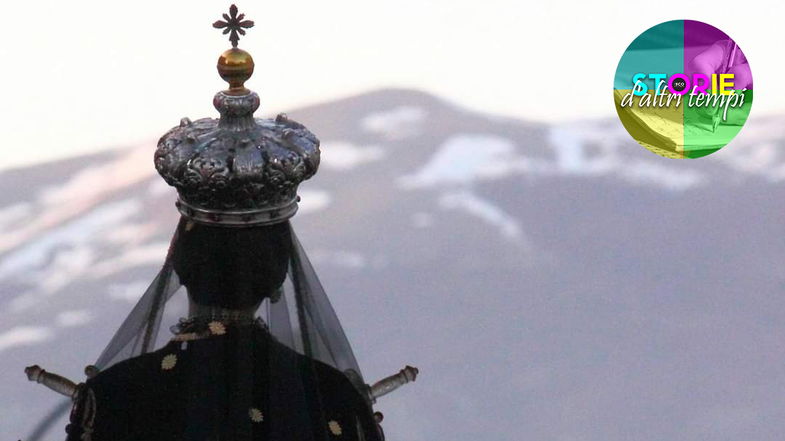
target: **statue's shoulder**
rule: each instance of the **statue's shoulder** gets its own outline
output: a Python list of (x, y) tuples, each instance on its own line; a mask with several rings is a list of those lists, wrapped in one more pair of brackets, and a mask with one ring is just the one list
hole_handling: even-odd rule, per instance
[[(100, 372), (86, 381), (87, 386), (97, 392), (122, 390), (128, 392), (133, 389), (146, 384), (158, 384), (174, 377), (166, 373), (174, 373), (177, 362), (182, 362), (183, 356), (176, 343), (172, 342), (157, 350), (124, 360)], [(154, 389), (147, 386), (147, 390)]]

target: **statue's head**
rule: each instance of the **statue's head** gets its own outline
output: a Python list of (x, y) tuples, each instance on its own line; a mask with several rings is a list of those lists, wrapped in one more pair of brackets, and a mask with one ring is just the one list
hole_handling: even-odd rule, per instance
[(265, 298), (273, 296), (285, 280), (292, 247), (292, 241), (289, 223), (285, 222), (264, 226), (233, 228), (209, 226), (195, 223), (184, 218), (180, 222), (171, 257), (174, 269), (183, 285), (187, 288), (190, 300), (196, 304), (231, 309), (244, 309), (257, 305)]

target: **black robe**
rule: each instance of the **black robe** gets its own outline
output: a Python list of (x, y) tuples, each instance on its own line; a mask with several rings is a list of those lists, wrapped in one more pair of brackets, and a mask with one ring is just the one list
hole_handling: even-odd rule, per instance
[(277, 342), (264, 327), (257, 324), (246, 324), (226, 328), (226, 333), (186, 342), (172, 341), (159, 350), (123, 361), (101, 372), (80, 386), (71, 415), (67, 441), (233, 441), (268, 440), (272, 441), (351, 440), (379, 441), (381, 437), (369, 403), (343, 373), (328, 365), (308, 358)]

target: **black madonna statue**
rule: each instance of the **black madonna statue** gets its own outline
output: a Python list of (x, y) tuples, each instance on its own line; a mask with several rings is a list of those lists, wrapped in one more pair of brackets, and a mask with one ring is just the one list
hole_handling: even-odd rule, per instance
[[(29, 378), (73, 399), (67, 441), (100, 441), (241, 441), (382, 440), (381, 414), (372, 410), (375, 399), (416, 378), (417, 370), (410, 366), (370, 387), (364, 381), (349, 344), (316, 275), (287, 220), (297, 212), (297, 185), (315, 174), (319, 163), (319, 140), (302, 125), (281, 114), (275, 120), (255, 119), (252, 114), (259, 106), (259, 96), (243, 86), (255, 67), (250, 54), (236, 47), (240, 36), (252, 25), (234, 6), (214, 26), (229, 34), (233, 47), (219, 57), (218, 71), (231, 87), (214, 95), (214, 105), (220, 113), (220, 119), (184, 120), (160, 139), (155, 155), (155, 166), (163, 178), (179, 192), (177, 207), (182, 215), (163, 267), (97, 361), (86, 369), (87, 381), (77, 384), (33, 365), (25, 370)], [(183, 291), (188, 294), (188, 317), (168, 325), (166, 307)], [(156, 346), (159, 327), (171, 325), (172, 338)]]

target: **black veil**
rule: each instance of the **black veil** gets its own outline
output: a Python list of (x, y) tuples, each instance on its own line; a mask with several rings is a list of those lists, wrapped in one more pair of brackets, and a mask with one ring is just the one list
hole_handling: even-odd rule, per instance
[[(257, 312), (267, 325), (271, 334), (281, 343), (301, 354), (327, 364), (347, 374), (358, 389), (365, 389), (362, 375), (348, 340), (318, 277), (293, 229), (289, 225), (292, 239), (292, 253), (285, 282), (277, 299), (265, 299)], [(102, 371), (121, 361), (155, 350), (160, 342), (158, 338), (167, 304), (176, 294), (186, 295), (171, 262), (172, 250), (177, 238), (175, 233), (168, 255), (160, 271), (114, 335), (110, 342), (93, 365)]]
[[(97, 374), (87, 381), (85, 389), (72, 408), (69, 441), (90, 432), (103, 416), (104, 422), (123, 416), (117, 430), (124, 431), (123, 427), (151, 427), (150, 432), (138, 432), (137, 437), (149, 441), (177, 437), (187, 440), (228, 439), (235, 441), (250, 441), (254, 439), (320, 441), (340, 436), (344, 439), (380, 440), (366, 385), (347, 338), (311, 263), (288, 222), (286, 227), (290, 233), (291, 249), (284, 282), (274, 295), (264, 298), (256, 312), (258, 327), (240, 327), (224, 331), (233, 338), (175, 342), (172, 338), (184, 324), (179, 314), (171, 312), (187, 293), (172, 262), (185, 218), (174, 236), (162, 268), (94, 364)], [(119, 405), (100, 403), (100, 397), (121, 396)], [(161, 393), (150, 386), (158, 383)], [(164, 407), (154, 402), (169, 401)], [(94, 441), (104, 441), (99, 435)]]

